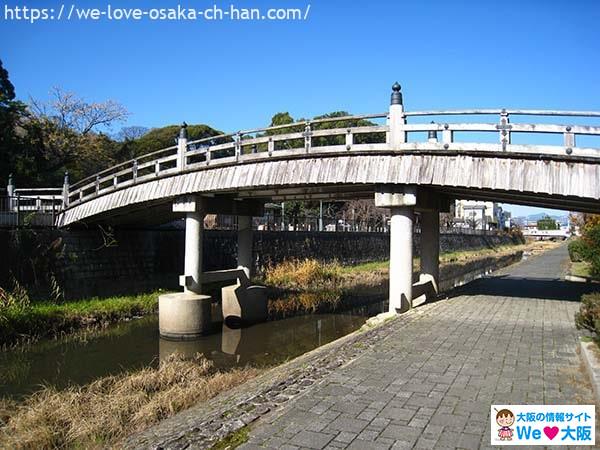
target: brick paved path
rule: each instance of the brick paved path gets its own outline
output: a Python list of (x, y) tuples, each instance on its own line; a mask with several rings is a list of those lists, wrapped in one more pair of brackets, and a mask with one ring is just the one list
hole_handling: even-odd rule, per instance
[(572, 320), (584, 285), (562, 281), (567, 257), (565, 245), (465, 286), (449, 300), (444, 300), (430, 314), (426, 314), (398, 329), (374, 348), (364, 352), (349, 364), (338, 369), (317, 385), (279, 411), (266, 416), (251, 428), (249, 441), (240, 448), (375, 448), (461, 448), (472, 449), (489, 447), (489, 409), (491, 403), (587, 403), (593, 403), (592, 393), (576, 352), (578, 335)]

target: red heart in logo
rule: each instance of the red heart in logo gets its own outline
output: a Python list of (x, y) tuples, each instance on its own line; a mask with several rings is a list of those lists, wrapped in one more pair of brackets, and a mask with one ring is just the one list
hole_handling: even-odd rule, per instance
[(556, 426), (552, 427), (545, 426), (543, 430), (545, 435), (551, 440), (558, 434), (559, 430), (560, 429)]

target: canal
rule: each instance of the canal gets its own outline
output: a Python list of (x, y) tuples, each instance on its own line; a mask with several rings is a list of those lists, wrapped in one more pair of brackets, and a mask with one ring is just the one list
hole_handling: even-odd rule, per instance
[(16, 349), (0, 352), (0, 397), (19, 399), (37, 390), (43, 385), (61, 388), (71, 385), (82, 385), (101, 377), (146, 367), (158, 367), (159, 363), (174, 352), (190, 357), (200, 352), (218, 368), (226, 370), (230, 368), (248, 365), (256, 367), (265, 367), (277, 365), (350, 333), (361, 327), (367, 318), (383, 311), (387, 306), (382, 300), (342, 312), (304, 315), (261, 323), (241, 328), (219, 323), (217, 332), (193, 341), (170, 341), (160, 338), (158, 332), (158, 317), (154, 315), (112, 325), (103, 330), (79, 334), (61, 339), (43, 341)]

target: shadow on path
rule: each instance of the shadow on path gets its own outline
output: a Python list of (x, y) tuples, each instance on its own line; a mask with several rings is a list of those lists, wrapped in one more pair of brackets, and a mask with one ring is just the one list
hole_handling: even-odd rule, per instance
[(578, 302), (583, 294), (594, 292), (600, 292), (600, 284), (572, 282), (557, 278), (527, 278), (504, 275), (488, 277), (479, 279), (453, 290), (448, 293), (448, 297), (451, 298), (463, 295), (488, 295), (502, 297), (527, 298), (557, 300)]

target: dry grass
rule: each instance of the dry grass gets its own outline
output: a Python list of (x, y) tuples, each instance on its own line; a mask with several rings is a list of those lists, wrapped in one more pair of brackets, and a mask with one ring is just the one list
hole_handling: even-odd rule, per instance
[(286, 295), (280, 298), (269, 301), (269, 312), (277, 316), (286, 316), (300, 312), (313, 312), (335, 309), (341, 298), (341, 287), (343, 279), (342, 268), (338, 262), (324, 263), (314, 259), (306, 259), (304, 260), (288, 260), (267, 269), (265, 275), (265, 282), (269, 285), (288, 291)]
[(159, 369), (148, 368), (132, 373), (101, 378), (88, 385), (70, 388), (60, 391), (50, 388), (45, 388), (28, 398), (23, 404), (0, 403), (0, 417), (4, 417), (4, 424), (0, 429), (0, 448), (31, 449), (58, 448), (104, 448), (115, 444), (131, 434), (142, 430), (196, 403), (210, 399), (219, 393), (240, 384), (257, 375), (259, 370), (251, 368), (239, 369), (227, 372), (216, 372), (209, 361), (200, 356), (190, 362), (176, 356), (161, 365)]
[(306, 259), (301, 261), (297, 260), (287, 260), (277, 265), (267, 268), (265, 275), (265, 282), (269, 285), (285, 289), (303, 289), (320, 288), (337, 284), (341, 279), (342, 267), (338, 262), (324, 263), (314, 259)]
[(341, 300), (341, 290), (337, 289), (330, 289), (322, 291), (310, 291), (291, 294), (282, 298), (269, 301), (268, 306), (270, 314), (283, 317), (300, 312), (308, 312), (313, 313), (319, 310), (334, 310)]

